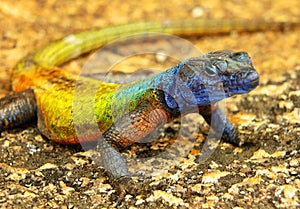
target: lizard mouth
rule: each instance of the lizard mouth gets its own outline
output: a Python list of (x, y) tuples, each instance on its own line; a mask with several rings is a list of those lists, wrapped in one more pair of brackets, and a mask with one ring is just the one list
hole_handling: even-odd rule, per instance
[(257, 72), (255, 70), (251, 69), (242, 75), (238, 76), (237, 77), (237, 78), (230, 81), (229, 85), (228, 86), (224, 88), (228, 96), (231, 96), (237, 94), (243, 94), (248, 92), (252, 90), (258, 86), (259, 84), (259, 76)]
[(254, 70), (249, 70), (247, 74), (246, 74), (242, 80), (243, 80), (243, 85), (240, 87), (244, 90), (248, 92), (252, 90), (258, 86), (259, 84), (259, 77), (258, 73)]

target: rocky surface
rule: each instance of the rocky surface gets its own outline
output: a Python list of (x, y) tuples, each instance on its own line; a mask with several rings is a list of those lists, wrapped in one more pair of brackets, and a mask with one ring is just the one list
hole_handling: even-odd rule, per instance
[[(194, 38), (189, 40), (204, 52), (222, 49), (247, 50), (253, 58), (254, 64), (261, 75), (261, 86), (248, 95), (236, 97), (226, 100), (227, 114), (238, 127), (244, 144), (241, 148), (220, 142), (208, 160), (198, 163), (202, 145), (209, 128), (200, 120), (201, 131), (195, 133), (196, 139), (193, 146), (184, 157), (184, 144), (192, 140), (179, 138), (176, 131), (182, 128), (188, 132), (190, 127), (181, 126), (176, 122), (166, 127), (158, 141), (147, 146), (138, 146), (124, 151), (124, 155), (140, 157), (152, 156), (164, 149), (167, 142), (178, 142), (177, 146), (169, 152), (178, 154), (172, 159), (150, 158), (142, 162), (129, 159), (130, 169), (136, 176), (135, 181), (143, 185), (150, 183), (150, 191), (135, 195), (127, 195), (119, 208), (278, 208), (300, 208), (300, 152), (300, 42), (299, 28), (293, 30), (258, 32)], [(147, 19), (207, 17), (214, 18), (262, 18), (280, 21), (299, 21), (300, 5), (298, 0), (288, 1), (255, 1), (251, 2), (223, 1), (204, 1), (193, 3), (173, 2), (166, 5), (153, 1), (113, 2), (85, 0), (65, 1), (13, 1), (3, 0), (0, 5), (0, 17), (4, 23), (1, 29), (0, 75), (1, 95), (9, 91), (9, 71), (19, 59), (31, 50), (48, 41), (76, 31), (88, 28)], [(91, 158), (93, 151), (84, 152), (80, 146), (63, 146), (50, 141), (40, 135), (34, 123), (19, 128), (3, 132), (0, 141), (0, 207), (5, 208), (107, 208), (119, 197), (104, 172)], [(79, 71), (86, 59), (80, 59), (63, 66), (73, 71)], [(157, 169), (151, 172), (155, 165), (159, 165)]]

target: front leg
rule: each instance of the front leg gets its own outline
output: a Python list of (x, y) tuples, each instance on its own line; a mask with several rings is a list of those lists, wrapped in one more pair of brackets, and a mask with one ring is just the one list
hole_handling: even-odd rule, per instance
[[(121, 154), (118, 149), (107, 142), (105, 138), (110, 137), (106, 134), (99, 138), (96, 150), (97, 150), (98, 154), (96, 157), (96, 162), (101, 164), (107, 172), (112, 183), (114, 187), (118, 189), (119, 196), (115, 203), (112, 207), (118, 206), (122, 201), (127, 193), (127, 192), (133, 194), (140, 191), (140, 187), (134, 183), (130, 176), (127, 165)], [(113, 131), (112, 128), (108, 132)]]
[(239, 134), (237, 128), (231, 122), (224, 113), (217, 105), (215, 105), (211, 106), (199, 107), (199, 114), (202, 115), (205, 120), (210, 126), (214, 128), (214, 131), (218, 133), (223, 132), (222, 137), (223, 140), (232, 144), (239, 146), (243, 145), (242, 144), (241, 140), (239, 138)]
[(140, 185), (134, 184), (129, 173), (127, 165), (119, 150), (136, 142), (138, 142), (144, 137), (167, 122), (169, 114), (156, 100), (145, 102), (134, 110), (119, 119), (99, 138), (96, 150), (97, 150), (99, 154), (96, 160), (101, 162), (101, 164), (108, 173), (115, 187), (119, 188), (120, 195), (115, 205), (118, 205), (123, 199), (127, 193), (135, 194), (143, 190), (148, 190), (147, 185)]

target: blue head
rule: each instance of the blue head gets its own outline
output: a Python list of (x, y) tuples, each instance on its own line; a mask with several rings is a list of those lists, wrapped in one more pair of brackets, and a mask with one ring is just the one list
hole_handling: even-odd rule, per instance
[(252, 60), (246, 52), (218, 51), (209, 53), (200, 57), (192, 58), (184, 61), (176, 67), (176, 84), (172, 88), (168, 87), (168, 93), (165, 99), (169, 107), (173, 108), (177, 107), (181, 111), (188, 108), (199, 106), (207, 106), (228, 97), (239, 94), (244, 94), (254, 89), (259, 83), (259, 76), (252, 64)]

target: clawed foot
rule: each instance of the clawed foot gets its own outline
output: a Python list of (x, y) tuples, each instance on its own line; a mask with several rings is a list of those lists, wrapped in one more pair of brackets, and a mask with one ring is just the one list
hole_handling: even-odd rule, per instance
[(132, 194), (134, 195), (139, 194), (148, 190), (149, 190), (149, 186), (148, 182), (146, 185), (141, 185), (133, 181), (133, 179), (129, 177), (124, 177), (120, 179), (113, 182), (114, 186), (114, 187), (118, 189), (119, 196), (115, 203), (115, 204), (112, 205), (112, 208), (116, 208), (117, 206), (121, 204), (121, 203), (124, 199), (127, 193), (128, 194)]
[(225, 127), (222, 138), (224, 142), (227, 142), (232, 144), (236, 146), (241, 146), (243, 145), (243, 141), (240, 138), (239, 134), (237, 130), (234, 126), (229, 126)]

